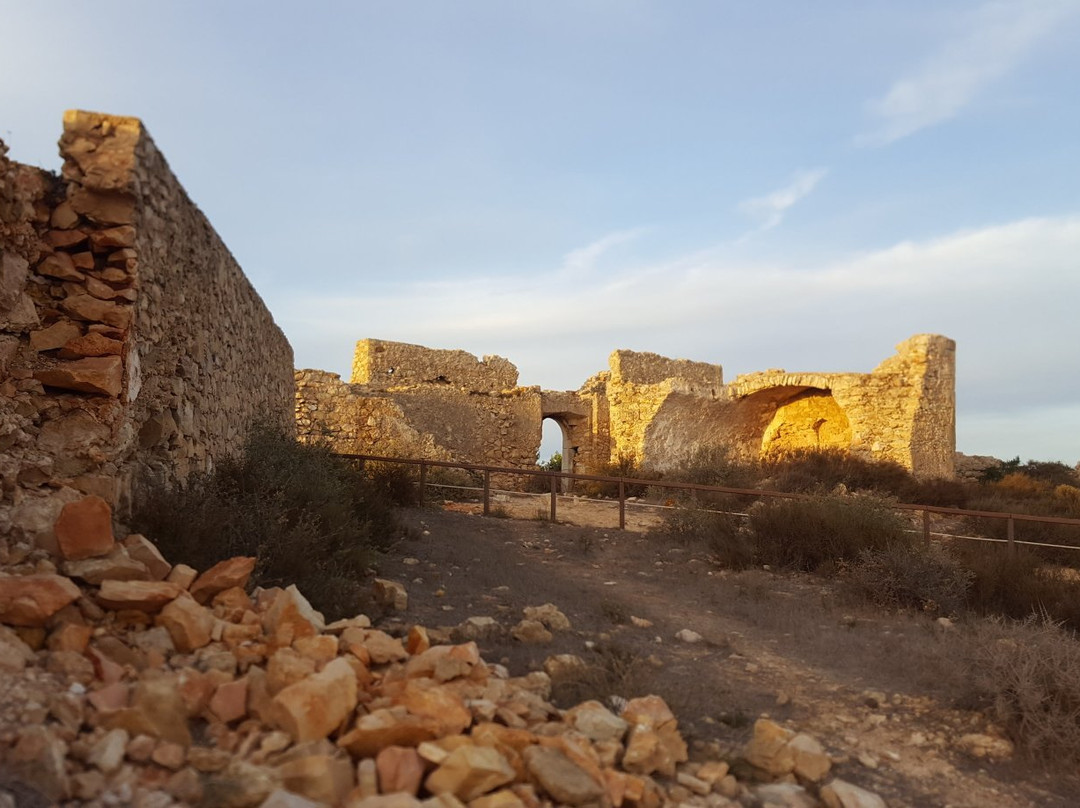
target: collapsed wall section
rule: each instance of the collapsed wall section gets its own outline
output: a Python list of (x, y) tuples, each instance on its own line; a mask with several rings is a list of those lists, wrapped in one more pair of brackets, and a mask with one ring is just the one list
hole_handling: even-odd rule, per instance
[(351, 384), (344, 383), (337, 374), (313, 370), (296, 371), (296, 409), (299, 437), (303, 440), (325, 440), (338, 451), (385, 456), (444, 459), (517, 468), (534, 468), (540, 441), (542, 412), (539, 388), (517, 388), (517, 368), (503, 357), (489, 356), (481, 360), (464, 351), (432, 349), (421, 346), (369, 339), (357, 343)]
[(188, 197), (138, 119), (75, 111), (66, 113), (60, 147), (64, 162), (62, 176), (0, 160), (0, 265), (4, 266), (0, 295), (0, 433), (1, 533), (5, 528), (47, 544), (57, 515), (64, 504), (94, 493), (124, 512), (130, 506), (133, 486), (151, 477), (174, 481), (211, 467), (216, 459), (240, 448), (248, 424), (259, 415), (291, 430), (292, 354), (290, 346), (223, 243)]

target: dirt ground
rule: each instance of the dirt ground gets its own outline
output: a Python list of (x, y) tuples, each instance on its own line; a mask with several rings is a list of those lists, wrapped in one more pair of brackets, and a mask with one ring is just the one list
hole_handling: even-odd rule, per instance
[[(693, 755), (736, 760), (757, 717), (767, 716), (819, 738), (834, 758), (836, 775), (882, 794), (892, 808), (967, 808), (1078, 805), (1080, 777), (1040, 770), (1029, 763), (973, 758), (959, 748), (958, 739), (968, 733), (996, 733), (984, 715), (962, 709), (957, 670), (949, 650), (965, 627), (943, 628), (925, 615), (891, 615), (845, 601), (825, 579), (752, 570), (735, 573), (718, 568), (704, 553), (675, 545), (655, 533), (549, 523), (536, 518), (538, 505), (492, 502), (499, 514), (515, 512), (530, 518), (483, 518), (477, 505), (455, 503), (404, 512), (412, 534), (379, 563), (378, 575), (405, 583), (409, 592), (409, 610), (380, 619), (389, 629), (415, 623), (461, 638), (452, 629), (474, 615), (494, 618), (499, 626), (477, 641), (488, 661), (501, 661), (516, 675), (543, 668), (544, 659), (555, 654), (577, 654), (587, 662), (587, 670), (555, 682), (554, 700), (562, 708), (587, 698), (632, 697), (654, 692), (664, 697), (678, 716)], [(525, 607), (553, 603), (568, 617), (572, 627), (544, 644), (522, 644), (508, 635)], [(703, 638), (690, 644), (675, 637), (684, 628)], [(616, 525), (607, 513), (578, 519)], [(560, 519), (573, 515), (560, 501)]]

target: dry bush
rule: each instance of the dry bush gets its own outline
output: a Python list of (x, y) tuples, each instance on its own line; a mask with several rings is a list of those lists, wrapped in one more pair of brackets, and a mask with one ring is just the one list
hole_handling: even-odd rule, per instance
[(761, 463), (767, 487), (786, 492), (810, 492), (833, 489), (840, 485), (851, 491), (872, 491), (901, 497), (913, 483), (913, 478), (905, 468), (894, 462), (868, 460), (839, 449), (797, 450), (771, 455)]
[(1037, 556), (1022, 549), (1010, 551), (1006, 546), (981, 542), (964, 542), (953, 550), (965, 567), (972, 571), (973, 577), (968, 596), (968, 605), (979, 613), (1022, 619), (1035, 615), (1045, 615), (1062, 623), (1073, 630), (1080, 630), (1080, 581), (1063, 574), (1061, 569), (1048, 566)]
[(136, 504), (132, 522), (134, 529), (152, 539), (170, 561), (205, 569), (222, 560), (241, 554), (258, 557), (252, 580), (255, 585), (270, 586), (296, 584), (310, 601), (330, 619), (354, 615), (360, 607), (361, 587), (374, 551), (386, 549), (401, 533), (388, 490), (365, 477), (356, 463), (334, 456), (324, 445), (300, 444), (273, 428), (259, 425), (253, 429), (240, 456), (222, 460), (212, 474), (192, 478), (184, 487), (150, 487)]
[(595, 700), (610, 706), (612, 697), (628, 699), (649, 694), (651, 690), (648, 681), (646, 665), (639, 654), (630, 649), (613, 642), (597, 643), (584, 667), (570, 670), (564, 675), (552, 680), (551, 702), (564, 709), (588, 700)]
[(744, 526), (743, 519), (735, 515), (691, 508), (676, 508), (665, 513), (662, 527), (659, 531), (659, 535), (682, 546), (704, 549), (722, 567), (733, 569), (743, 569), (753, 563), (754, 547), (752, 536)]
[(784, 569), (813, 571), (827, 564), (855, 560), (863, 550), (883, 549), (892, 545), (907, 545), (913, 540), (905, 531), (905, 523), (886, 500), (867, 494), (827, 494), (804, 499), (772, 499), (756, 504), (750, 511), (750, 520), (758, 561)]
[(744, 488), (757, 488), (763, 474), (758, 463), (737, 456), (728, 446), (704, 446), (696, 449), (680, 468), (668, 474), (668, 478), (674, 481), (725, 487)]
[(958, 559), (938, 545), (891, 545), (881, 549), (863, 550), (851, 568), (848, 581), (850, 589), (866, 600), (888, 608), (914, 608), (922, 611), (946, 615), (958, 614), (965, 606), (974, 573), (963, 566)]
[[(656, 479), (662, 476), (656, 473), (643, 470), (633, 458), (628, 456), (620, 456), (616, 461), (605, 464), (591, 472), (597, 476), (620, 477), (630, 480), (637, 479)], [(585, 480), (578, 480), (574, 482), (575, 492), (583, 496), (597, 498), (617, 498), (619, 494), (619, 483)], [(624, 485), (625, 497), (641, 497), (645, 495), (647, 488), (645, 484), (628, 483)]]
[(968, 666), (974, 700), (988, 707), (1022, 752), (1042, 763), (1068, 767), (1080, 764), (1080, 645), (1075, 636), (1050, 619), (1032, 617), (1019, 623), (998, 618), (985, 621), (974, 629), (968, 652)]

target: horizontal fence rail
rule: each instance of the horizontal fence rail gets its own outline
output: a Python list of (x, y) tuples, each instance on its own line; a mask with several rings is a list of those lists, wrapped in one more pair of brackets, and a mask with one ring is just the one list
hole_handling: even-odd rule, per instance
[[(655, 479), (632, 478), (496, 466), (463, 462), (416, 458), (397, 458), (363, 454), (335, 453), (336, 456), (365, 463), (376, 462), (419, 467), (418, 502), (423, 506), (426, 487), (454, 488), (482, 492), (483, 514), (490, 515), (491, 474), (549, 479), (546, 496), (550, 496), (549, 519), (556, 522), (560, 481), (581, 481), (607, 483), (617, 486), (618, 494), (619, 530), (626, 530), (626, 504), (655, 508), (669, 507), (647, 503), (629, 502), (626, 493), (628, 486), (641, 486), (679, 491), (747, 496), (759, 499), (783, 499), (808, 500), (816, 496), (811, 494), (719, 486)], [(889, 506), (896, 510), (921, 513), (923, 538), (928, 540), (933, 536), (1007, 544), (1012, 551), (1019, 545), (1069, 550), (1080, 550), (1080, 546), (1015, 539), (1015, 522), (1021, 522), (1080, 527), (1080, 519), (995, 511), (972, 510), (959, 508), (905, 503), (893, 503)], [(1006, 538), (955, 535), (931, 530), (931, 514), (969, 518), (986, 518), (1006, 521)], [(428, 482), (428, 471), (432, 468), (448, 468), (483, 473), (483, 487), (454, 486)], [(539, 495), (539, 492), (515, 492), (506, 493)]]

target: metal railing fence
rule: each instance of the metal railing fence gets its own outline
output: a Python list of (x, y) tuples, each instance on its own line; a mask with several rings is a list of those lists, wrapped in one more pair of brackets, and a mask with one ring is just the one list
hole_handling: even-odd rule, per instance
[[(482, 474), (482, 486), (464, 488), (482, 492), (483, 515), (491, 513), (492, 474), (498, 475), (547, 478), (550, 501), (549, 520), (557, 522), (557, 503), (561, 481), (602, 483), (617, 486), (619, 529), (626, 530), (627, 488), (643, 486), (668, 490), (744, 496), (759, 499), (777, 498), (811, 500), (812, 494), (718, 486), (659, 479), (629, 478), (536, 469), (523, 469), (462, 462), (415, 458), (395, 458), (371, 455), (336, 453), (340, 457), (356, 460), (361, 463), (374, 462), (408, 465), (419, 467), (418, 502), (423, 507), (426, 487), (442, 484), (428, 482), (428, 470), (434, 468), (458, 469)], [(1080, 519), (995, 511), (987, 511), (918, 504), (894, 503), (889, 506), (896, 510), (921, 513), (923, 538), (928, 541), (932, 535), (969, 540), (1007, 544), (1012, 552), (1020, 545), (1069, 550), (1080, 550), (1080, 545), (1061, 544), (1017, 539), (1015, 535), (1016, 522), (1023, 522), (1080, 527)], [(967, 536), (931, 531), (931, 514), (971, 518), (1006, 520), (1006, 535), (1004, 539), (979, 536)]]

